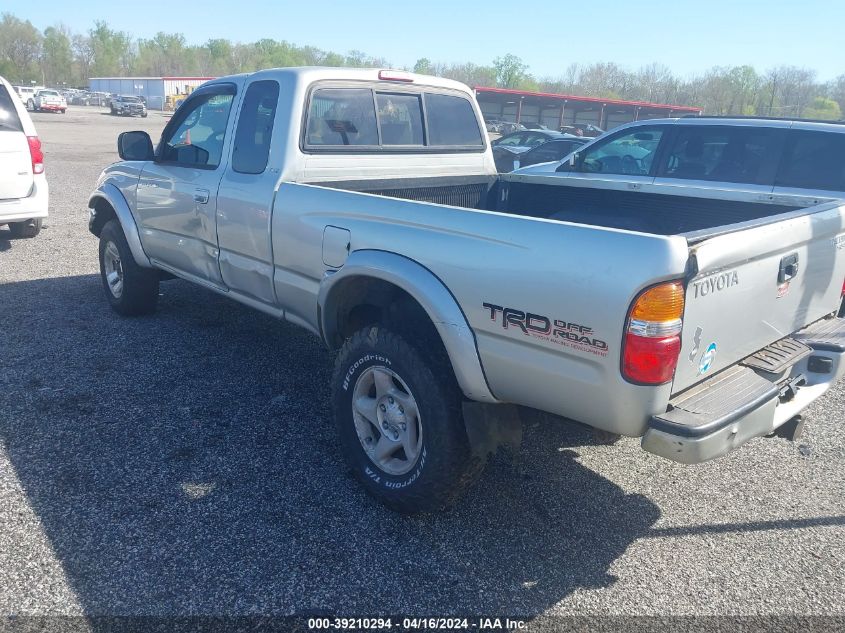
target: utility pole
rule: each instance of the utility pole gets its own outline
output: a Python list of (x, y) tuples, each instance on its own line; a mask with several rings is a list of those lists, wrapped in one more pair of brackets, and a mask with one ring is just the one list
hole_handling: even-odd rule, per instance
[(772, 116), (773, 105), (777, 83), (776, 82), (776, 75), (773, 75), (771, 94), (769, 106), (768, 111), (768, 116)]

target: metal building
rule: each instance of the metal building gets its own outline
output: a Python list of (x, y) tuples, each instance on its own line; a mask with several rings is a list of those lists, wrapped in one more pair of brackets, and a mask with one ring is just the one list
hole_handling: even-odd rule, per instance
[(541, 124), (551, 129), (558, 129), (562, 126), (576, 124), (591, 124), (606, 130), (631, 121), (702, 113), (702, 109), (697, 107), (642, 102), (524, 91), (500, 88), (476, 87), (475, 91), (478, 102), (486, 119), (495, 119), (520, 123), (528, 122)]
[(214, 77), (104, 77), (104, 78), (89, 78), (89, 90), (93, 92), (101, 92), (125, 95), (143, 96), (146, 100), (148, 109), (163, 110), (169, 104), (173, 105), (196, 88)]

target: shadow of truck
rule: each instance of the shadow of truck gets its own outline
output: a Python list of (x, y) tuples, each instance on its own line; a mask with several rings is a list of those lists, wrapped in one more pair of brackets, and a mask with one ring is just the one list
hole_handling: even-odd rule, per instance
[(591, 442), (589, 432), (560, 425), (528, 426), (520, 472), (507, 459), (497, 458), (458, 507), (442, 515), (405, 518), (389, 512), (366, 497), (347, 471), (337, 451), (328, 405), (331, 356), (312, 335), (181, 281), (164, 284), (159, 314), (149, 318), (121, 319), (108, 310), (97, 275), (86, 275), (0, 285), (0, 330), (7, 334), (0, 362), (0, 435), (11, 464), (86, 615), (289, 614), (341, 612), (347, 615), (476, 613), (539, 615), (576, 589), (608, 586), (614, 580), (607, 570), (632, 542), (647, 534), (659, 516), (659, 508), (642, 496), (625, 494), (618, 486), (581, 465), (570, 446)]

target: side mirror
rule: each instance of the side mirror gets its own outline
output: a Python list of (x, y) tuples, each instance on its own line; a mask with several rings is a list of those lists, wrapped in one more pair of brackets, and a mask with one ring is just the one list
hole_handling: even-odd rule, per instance
[(148, 133), (141, 131), (122, 132), (118, 138), (118, 153), (121, 159), (127, 161), (150, 161), (154, 159), (154, 153), (152, 141)]

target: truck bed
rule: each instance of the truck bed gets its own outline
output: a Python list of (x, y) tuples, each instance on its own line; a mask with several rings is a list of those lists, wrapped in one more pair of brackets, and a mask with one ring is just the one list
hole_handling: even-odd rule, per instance
[(520, 215), (635, 231), (659, 235), (684, 235), (691, 243), (721, 234), (720, 228), (740, 224), (745, 228), (784, 218), (789, 215), (807, 213), (801, 204), (778, 204), (762, 201), (756, 202), (652, 193), (633, 190), (617, 190), (584, 186), (571, 186), (530, 182), (503, 182), (498, 185), (506, 190), (505, 196), (497, 196), (499, 210)]
[(547, 184), (536, 181), (544, 177), (496, 178), (480, 176), (464, 176), (449, 178), (394, 179), (316, 183), (328, 187), (417, 201), (502, 212), (514, 215), (563, 221), (595, 226), (628, 230), (657, 235), (683, 235), (690, 244), (733, 230), (764, 224), (791, 216), (807, 213), (805, 206), (797, 204), (779, 204), (766, 201), (757, 202), (652, 193), (634, 190), (618, 190), (588, 186), (568, 186), (555, 179)]

